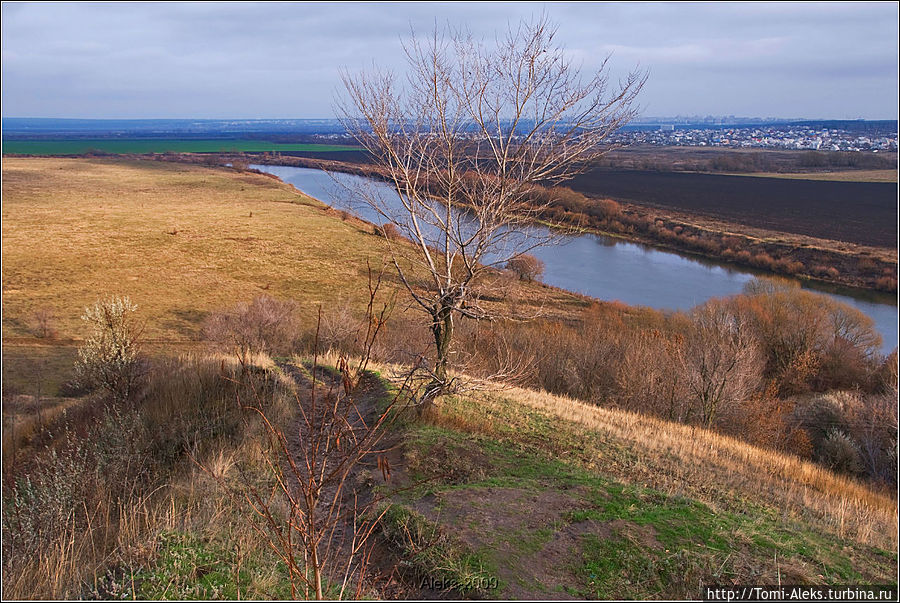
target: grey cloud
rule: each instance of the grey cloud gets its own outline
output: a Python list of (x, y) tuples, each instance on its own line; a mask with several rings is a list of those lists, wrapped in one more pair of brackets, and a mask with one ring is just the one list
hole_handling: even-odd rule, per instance
[(8, 116), (155, 117), (324, 117), (331, 115), (332, 92), (339, 86), (339, 68), (362, 69), (374, 63), (402, 69), (402, 42), (413, 30), (425, 34), (435, 25), (467, 26), (475, 35), (488, 37), (518, 20), (546, 13), (559, 27), (558, 38), (586, 68), (596, 67), (604, 55), (613, 50), (612, 73), (618, 77), (637, 64), (651, 69), (651, 79), (641, 100), (650, 114), (705, 113), (826, 117), (845, 115), (895, 119), (897, 112), (897, 5), (880, 3), (829, 4), (479, 3), (299, 3), (152, 4), (146, 3), (74, 4), (3, 3), (2, 44), (3, 113)]

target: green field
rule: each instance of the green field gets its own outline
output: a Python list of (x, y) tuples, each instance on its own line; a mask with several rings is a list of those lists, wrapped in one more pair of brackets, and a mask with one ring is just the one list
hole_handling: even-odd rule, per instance
[(48, 155), (79, 155), (96, 151), (115, 154), (180, 152), (189, 153), (242, 152), (321, 152), (354, 151), (360, 149), (350, 146), (315, 144), (281, 144), (268, 141), (248, 140), (200, 139), (195, 140), (175, 139), (83, 139), (79, 140), (42, 140), (4, 141), (2, 145), (2, 153), (7, 154)]

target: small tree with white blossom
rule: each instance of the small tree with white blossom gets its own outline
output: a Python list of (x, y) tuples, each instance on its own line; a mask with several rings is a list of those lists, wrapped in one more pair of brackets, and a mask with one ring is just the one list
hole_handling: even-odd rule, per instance
[(84, 386), (103, 391), (117, 402), (125, 401), (133, 394), (139, 375), (139, 339), (141, 330), (136, 318), (137, 306), (127, 297), (113, 297), (107, 300), (99, 301), (86, 309), (82, 317), (92, 328), (92, 333), (79, 349), (75, 368), (77, 378)]

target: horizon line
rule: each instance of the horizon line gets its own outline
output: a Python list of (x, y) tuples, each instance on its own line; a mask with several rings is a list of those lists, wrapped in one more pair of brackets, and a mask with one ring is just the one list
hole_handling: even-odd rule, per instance
[[(283, 121), (322, 120), (339, 121), (338, 117), (199, 117), (56, 117), (34, 116), (0, 116), (0, 120), (56, 120), (79, 121)], [(884, 118), (860, 117), (788, 117), (780, 116), (718, 115), (709, 114), (705, 115), (678, 115), (661, 115), (638, 118), (628, 123), (658, 120), (687, 120), (691, 119), (706, 120), (712, 119), (719, 120), (727, 119), (738, 120), (807, 121), (900, 121), (897, 117)]]

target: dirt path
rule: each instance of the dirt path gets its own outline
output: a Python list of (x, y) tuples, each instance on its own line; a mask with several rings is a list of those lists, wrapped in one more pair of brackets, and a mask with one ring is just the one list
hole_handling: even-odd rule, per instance
[[(379, 416), (379, 404), (389, 395), (383, 383), (373, 375), (364, 375), (350, 399), (342, 395), (341, 377), (330, 369), (319, 367), (316, 373), (315, 412), (313, 408), (313, 393), (309, 367), (302, 368), (290, 363), (279, 363), (279, 367), (294, 381), (301, 406), (286, 428), (287, 446), (297, 468), (304, 468), (316, 437), (323, 441), (322, 432), (332, 428), (336, 417), (347, 421), (355, 437), (365, 437)], [(340, 582), (352, 554), (352, 543), (357, 530), (353, 509), (368, 511), (375, 508), (381, 499), (375, 493), (378, 487), (405, 483), (399, 434), (387, 428), (375, 446), (377, 451), (362, 455), (358, 462), (347, 465), (345, 477), (325, 481), (320, 492), (317, 509), (320, 516), (327, 518), (333, 513), (333, 527), (323, 539), (331, 543), (321, 546), (328, 557), (326, 564), (333, 576), (332, 581)], [(447, 593), (420, 588), (416, 577), (405, 575), (400, 569), (401, 561), (376, 527), (367, 545), (372, 548), (364, 579), (365, 591), (383, 599), (438, 599), (447, 597)], [(346, 456), (342, 452), (348, 445), (345, 441), (328, 455), (319, 454), (329, 468), (338, 466)], [(298, 478), (285, 462), (286, 475), (291, 475), (297, 492), (302, 490)], [(345, 429), (343, 437), (351, 434)]]

